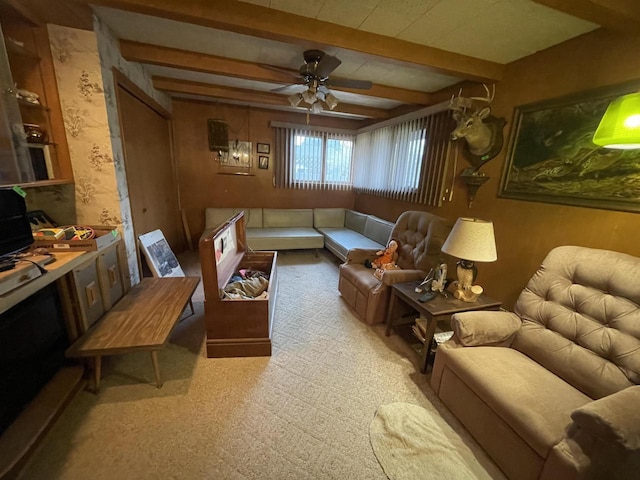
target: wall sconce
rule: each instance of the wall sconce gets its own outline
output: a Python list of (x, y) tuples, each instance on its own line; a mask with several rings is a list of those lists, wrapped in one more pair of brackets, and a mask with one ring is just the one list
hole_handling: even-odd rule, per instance
[(475, 199), (476, 194), (479, 188), (487, 182), (491, 178), (483, 173), (477, 172), (474, 168), (469, 168), (464, 170), (460, 176), (461, 180), (467, 185), (468, 191), (468, 207), (471, 208), (472, 204)]
[(640, 93), (633, 93), (619, 97), (612, 101), (609, 105), (593, 137), (593, 143), (606, 148), (619, 149), (635, 149), (640, 148)]
[[(239, 127), (233, 130), (232, 135), (236, 137), (234, 141), (229, 141), (229, 128), (228, 124), (225, 120), (215, 119), (208, 119), (208, 133), (209, 149), (217, 154), (216, 159), (219, 163), (219, 167), (216, 173), (222, 175), (233, 175), (254, 176), (251, 172), (252, 164), (252, 143), (249, 141), (240, 141), (239, 138), (243, 138), (244, 134), (244, 125), (240, 125), (240, 120), (236, 121)], [(247, 107), (246, 114), (246, 134), (249, 139), (251, 135), (250, 120), (251, 111), (249, 106)]]
[(239, 148), (238, 149), (239, 142), (237, 138), (236, 139), (233, 145), (233, 148), (231, 148), (231, 155), (233, 159), (237, 161), (238, 160), (240, 159), (240, 155)]

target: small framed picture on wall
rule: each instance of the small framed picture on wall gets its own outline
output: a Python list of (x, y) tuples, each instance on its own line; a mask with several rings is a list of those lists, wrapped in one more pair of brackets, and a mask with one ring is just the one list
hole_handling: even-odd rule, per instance
[(270, 144), (262, 143), (257, 143), (257, 153), (265, 154), (269, 154), (270, 152)]
[(265, 156), (259, 156), (259, 161), (258, 165), (260, 169), (268, 169), (269, 165), (269, 157)]

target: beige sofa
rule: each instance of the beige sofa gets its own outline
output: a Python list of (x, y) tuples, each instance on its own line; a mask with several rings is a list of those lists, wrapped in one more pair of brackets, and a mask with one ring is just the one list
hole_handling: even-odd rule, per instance
[(518, 480), (625, 479), (640, 478), (640, 317), (640, 259), (620, 253), (565, 245), (551, 251), (518, 299), (514, 312), (471, 312), (453, 315), (454, 338), (438, 347), (431, 383), (436, 393), (492, 457), (509, 478)]
[(353, 248), (362, 248), (379, 249), (384, 247), (394, 224), (373, 216), (342, 208), (286, 209), (256, 208), (230, 208), (210, 207), (205, 210), (205, 226), (207, 230), (219, 226), (240, 211), (245, 211), (245, 223), (248, 246), (254, 250), (315, 249), (325, 247), (337, 256), (340, 260), (344, 261), (349, 250)]
[(210, 207), (205, 210), (205, 228), (208, 229), (217, 227), (240, 211), (245, 211), (245, 223), (247, 243), (249, 248), (255, 250), (319, 249), (324, 247), (324, 240), (323, 235), (313, 228), (314, 214), (312, 209), (282, 209), (260, 208), (226, 208)]
[(371, 249), (379, 250), (385, 247), (394, 226), (394, 223), (366, 214), (343, 208), (314, 208), (314, 226), (324, 237), (324, 246), (341, 260), (345, 262), (349, 250), (356, 248)]

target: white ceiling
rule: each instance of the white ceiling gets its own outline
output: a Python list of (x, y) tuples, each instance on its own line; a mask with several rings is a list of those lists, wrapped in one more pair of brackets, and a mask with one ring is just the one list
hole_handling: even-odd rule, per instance
[[(247, 0), (244, 2), (386, 36), (502, 64), (511, 62), (595, 29), (598, 25), (549, 8), (529, 0), (319, 0), (312, 2), (296, 0)], [(306, 48), (320, 48), (313, 44), (287, 43), (106, 7), (95, 7), (96, 13), (120, 39), (208, 54), (260, 64), (297, 70), (303, 62), (302, 53)], [(343, 63), (331, 74), (337, 77), (371, 81), (375, 84), (425, 92), (434, 92), (464, 80), (463, 76), (453, 76), (437, 73), (425, 66), (403, 63), (342, 48), (322, 46), (322, 50), (339, 58)], [(241, 88), (264, 92), (283, 86), (279, 84), (150, 65), (151, 75)], [(388, 110), (401, 105), (399, 101), (339, 91), (336, 87), (333, 91), (341, 103), (374, 107)], [(301, 85), (279, 92), (284, 95), (303, 90)]]
[(243, 0), (247, 3), (259, 5), (378, 34), (505, 64), (595, 29), (599, 26), (527, 0), (356, 0), (352, 1), (332, 0), (322, 0), (311, 2), (296, 0)]

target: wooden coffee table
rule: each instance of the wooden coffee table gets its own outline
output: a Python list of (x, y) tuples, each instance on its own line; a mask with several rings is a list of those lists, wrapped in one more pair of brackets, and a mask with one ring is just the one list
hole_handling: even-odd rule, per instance
[(199, 277), (166, 277), (164, 278), (145, 278), (138, 284), (66, 351), (66, 356), (70, 358), (94, 357), (94, 379), (95, 393), (99, 390), (101, 371), (101, 356), (114, 355), (143, 350), (150, 351), (158, 389), (162, 387), (157, 352), (167, 344), (169, 337), (200, 281)]
[(420, 368), (421, 373), (426, 372), (431, 342), (432, 342), (437, 322), (449, 320), (453, 314), (467, 311), (486, 310), (499, 310), (502, 303), (483, 294), (474, 302), (464, 302), (457, 299), (451, 294), (437, 296), (426, 302), (417, 301), (424, 293), (415, 293), (415, 289), (421, 282), (415, 281), (392, 285), (390, 302), (387, 313), (385, 334), (389, 337), (392, 327), (408, 321), (394, 323), (393, 312), (398, 299), (406, 304), (422, 315), (427, 320), (425, 340), (421, 355)]

